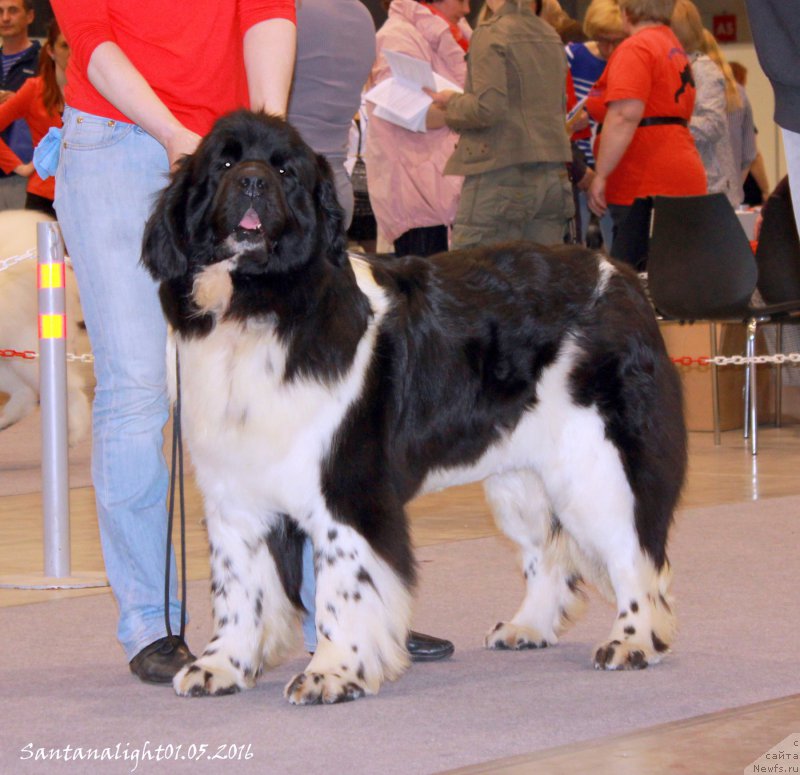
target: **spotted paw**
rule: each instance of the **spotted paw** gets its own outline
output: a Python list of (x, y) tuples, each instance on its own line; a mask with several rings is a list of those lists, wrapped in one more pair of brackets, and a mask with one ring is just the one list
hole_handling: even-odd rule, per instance
[(638, 670), (646, 668), (651, 661), (641, 644), (613, 640), (598, 647), (595, 653), (593, 663), (596, 670)]
[(284, 690), (284, 695), (289, 702), (296, 705), (329, 704), (352, 701), (370, 693), (366, 686), (359, 681), (333, 673), (304, 672), (297, 675), (288, 683)]
[(177, 694), (181, 696), (218, 696), (236, 693), (242, 688), (234, 671), (210, 665), (203, 665), (198, 661), (184, 667), (173, 677), (173, 686)]
[(486, 648), (500, 650), (520, 650), (545, 648), (556, 643), (555, 639), (549, 640), (535, 629), (511, 623), (500, 622), (486, 635), (485, 642)]

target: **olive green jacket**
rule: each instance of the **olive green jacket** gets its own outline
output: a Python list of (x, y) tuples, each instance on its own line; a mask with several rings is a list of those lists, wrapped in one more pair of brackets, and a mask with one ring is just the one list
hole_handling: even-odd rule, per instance
[(498, 12), (475, 30), (470, 42), (465, 92), (450, 99), (446, 111), (446, 124), (460, 134), (459, 141), (445, 168), (445, 174), (471, 175), (529, 162), (566, 162), (571, 160), (571, 150), (565, 126), (565, 105), (567, 61), (563, 45), (553, 28), (530, 11), (527, 2), (519, 9), (515, 0), (509, 0)]

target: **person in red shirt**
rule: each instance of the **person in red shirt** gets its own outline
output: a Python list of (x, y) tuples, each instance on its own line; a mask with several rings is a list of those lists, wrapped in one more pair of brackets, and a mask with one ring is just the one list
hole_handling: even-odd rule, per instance
[(609, 209), (617, 233), (634, 199), (651, 195), (694, 195), (706, 193), (706, 179), (703, 165), (688, 128), (688, 123), (692, 113), (695, 92), (689, 62), (680, 44), (669, 26), (675, 0), (619, 0), (628, 38), (620, 44), (611, 56), (602, 75), (590, 93), (586, 105), (588, 112), (602, 127), (596, 142), (596, 175), (589, 188), (589, 208), (600, 217)]
[(296, 37), (294, 0), (193, 0), (189, 4), (155, 0), (52, 0), (53, 9), (71, 48), (66, 85), (63, 136), (55, 184), (55, 209), (79, 285), (83, 312), (93, 349), (97, 382), (93, 411), (93, 480), (106, 572), (119, 607), (118, 635), (133, 673), (145, 682), (169, 683), (184, 664), (194, 659), (182, 637), (175, 635), (181, 620), (173, 556), (169, 597), (169, 628), (165, 620), (166, 503), (168, 472), (162, 453), (163, 429), (169, 415), (166, 381), (166, 325), (159, 302), (157, 285), (139, 263), (144, 226), (157, 195), (167, 182), (170, 168), (181, 155), (191, 153), (219, 116), (243, 106), (284, 116), (293, 70)]
[[(0, 105), (0, 132), (17, 119), (24, 119), (29, 126), (34, 145), (38, 144), (51, 127), (61, 127), (64, 103), (62, 90), (65, 82), (65, 72), (70, 52), (69, 47), (56, 21), (52, 21), (48, 29), (47, 39), (41, 51), (39, 75), (26, 81), (21, 88)], [(55, 217), (53, 206), (55, 183), (52, 177), (43, 180), (35, 170), (32, 162), (24, 163), (4, 141), (0, 138), (0, 169), (7, 174), (12, 172), (28, 178), (25, 209), (39, 210)]]

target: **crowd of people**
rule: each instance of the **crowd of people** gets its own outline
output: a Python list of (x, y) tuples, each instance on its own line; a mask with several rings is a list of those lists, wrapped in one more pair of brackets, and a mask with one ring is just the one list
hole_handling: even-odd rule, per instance
[[(470, 0), (385, 0), (388, 19), (378, 31), (360, 0), (195, 0), (178, 15), (170, 3), (150, 3), (151, 13), (144, 19), (135, 4), (118, 2), (110, 15), (107, 0), (51, 0), (56, 17), (42, 46), (27, 35), (34, 13), (30, 0), (0, 0), (2, 75), (0, 95), (0, 208), (28, 207), (56, 213), (78, 278), (85, 318), (95, 358), (93, 480), (106, 570), (120, 610), (118, 636), (133, 672), (144, 681), (167, 682), (192, 656), (186, 643), (166, 631), (164, 610), (167, 468), (162, 453), (162, 433), (169, 414), (164, 357), (166, 330), (154, 282), (139, 265), (139, 247), (151, 202), (182, 155), (191, 153), (219, 116), (242, 105), (288, 117), (314, 149), (329, 159), (348, 223), (354, 210), (347, 151), (353, 116), (358, 115), (359, 156), (366, 162), (369, 202), (381, 241), (396, 255), (421, 255), (513, 239), (528, 239), (547, 244), (586, 239), (586, 230), (570, 228), (577, 213), (602, 219), (607, 249), (638, 197), (723, 191), (734, 206), (742, 203), (745, 176), (759, 173), (752, 109), (691, 0), (591, 0), (582, 28), (552, 0), (486, 0), (474, 31), (467, 22)], [(363, 99), (363, 91), (392, 76), (388, 51), (422, 60), (454, 87), (431, 91), (424, 132), (400, 126)], [(784, 127), (792, 174), (800, 146), (796, 73), (771, 49), (764, 66), (780, 97), (777, 121)], [(59, 131), (57, 172), (52, 177), (32, 163), (32, 148), (53, 130)], [(410, 632), (408, 645), (413, 658), (434, 659), (453, 653), (449, 641)], [(313, 652), (313, 563), (307, 546), (303, 599), (307, 606), (306, 644)], [(775, 4), (747, 0), (759, 14), (754, 30), (757, 45)], [(172, 567), (168, 609), (172, 628), (178, 630), (180, 609)], [(797, 44), (797, 19), (783, 30)]]

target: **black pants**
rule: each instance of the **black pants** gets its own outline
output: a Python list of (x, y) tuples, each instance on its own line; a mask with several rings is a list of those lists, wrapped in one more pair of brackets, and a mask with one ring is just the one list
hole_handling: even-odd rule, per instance
[(448, 250), (448, 231), (445, 225), (415, 228), (407, 231), (394, 241), (395, 254), (399, 257), (408, 255), (427, 256)]

